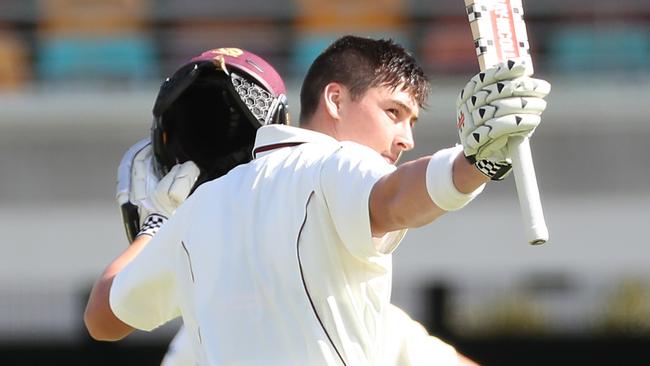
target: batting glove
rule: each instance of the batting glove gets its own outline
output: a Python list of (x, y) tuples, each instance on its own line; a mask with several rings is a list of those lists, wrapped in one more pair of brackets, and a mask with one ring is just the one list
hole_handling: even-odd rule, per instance
[(131, 241), (139, 235), (145, 234), (153, 236), (167, 219), (174, 213), (176, 209), (188, 196), (200, 173), (198, 166), (191, 161), (176, 165), (161, 179), (159, 180), (154, 170), (152, 149), (148, 139), (139, 142), (133, 146), (126, 152), (118, 169), (118, 186), (116, 198), (121, 207), (127, 235)]
[(502, 180), (510, 173), (512, 167), (507, 145), (509, 138), (515, 136), (531, 136), (541, 120), (541, 115), (547, 106), (543, 98), (550, 92), (551, 87), (549, 83), (543, 80), (531, 78), (531, 71), (523, 60), (509, 60), (474, 76), (461, 91), (457, 101), (457, 126), (466, 157), (484, 174), (494, 180)]

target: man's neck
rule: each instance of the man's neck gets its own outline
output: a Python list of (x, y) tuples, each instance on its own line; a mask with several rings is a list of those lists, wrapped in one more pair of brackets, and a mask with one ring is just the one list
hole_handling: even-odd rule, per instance
[(305, 129), (325, 134), (334, 138), (338, 140), (336, 130), (333, 123), (315, 118), (313, 118), (308, 121), (304, 122), (302, 120), (299, 124), (299, 127)]

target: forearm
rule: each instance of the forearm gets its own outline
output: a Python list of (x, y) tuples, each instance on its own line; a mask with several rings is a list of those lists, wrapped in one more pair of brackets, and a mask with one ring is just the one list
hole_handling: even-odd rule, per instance
[(424, 157), (419, 159), (402, 164), (396, 171), (380, 179), (373, 188), (370, 199), (370, 217), (373, 236), (379, 237), (388, 232), (406, 228), (420, 227), (434, 220), (445, 212), (432, 202), (427, 192), (426, 185), (426, 169), (430, 158)]
[(86, 327), (93, 338), (97, 340), (110, 341), (120, 340), (130, 334), (134, 329), (115, 316), (111, 309), (109, 300), (112, 283), (115, 277), (126, 265), (132, 261), (151, 239), (149, 235), (139, 235), (127, 249), (108, 266), (94, 285), (91, 292), (84, 315), (84, 320)]
[(390, 329), (390, 336), (389, 351), (395, 350), (397, 351), (395, 360), (390, 359), (392, 364), (425, 364), (464, 366), (478, 366), (478, 364), (460, 353), (450, 344), (434, 336), (431, 336), (422, 324), (410, 318), (403, 310), (392, 304), (390, 304), (387, 311), (388, 315), (387, 329)]
[(474, 164), (472, 164), (464, 157), (463, 153), (459, 153), (454, 161), (453, 168), (453, 182), (456, 189), (460, 192), (466, 194), (471, 193), (490, 180), (491, 179), (479, 171)]
[[(408, 228), (418, 227), (429, 223), (448, 211), (434, 203), (427, 189), (427, 174), (437, 174), (437, 172), (427, 172), (431, 157), (424, 157), (417, 160), (405, 163), (394, 172), (384, 177), (377, 182), (372, 190), (369, 204), (372, 232), (374, 236), (381, 236), (388, 232)], [(454, 188), (461, 194), (468, 194), (474, 191), (489, 180), (464, 158), (461, 151), (454, 159), (451, 168), (448, 164), (446, 169), (450, 169)], [(439, 172), (439, 174), (451, 174), (447, 172)]]

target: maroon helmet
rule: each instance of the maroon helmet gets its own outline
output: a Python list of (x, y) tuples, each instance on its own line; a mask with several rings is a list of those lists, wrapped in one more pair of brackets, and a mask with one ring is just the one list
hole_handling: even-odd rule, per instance
[(275, 69), (263, 59), (253, 53), (237, 48), (219, 48), (204, 52), (183, 65), (162, 84), (153, 109), (152, 142), (157, 173), (161, 178), (176, 164), (191, 160), (202, 170), (197, 185), (225, 174), (237, 165), (250, 161), (256, 130), (265, 124), (289, 124), (286, 88), (282, 79)]

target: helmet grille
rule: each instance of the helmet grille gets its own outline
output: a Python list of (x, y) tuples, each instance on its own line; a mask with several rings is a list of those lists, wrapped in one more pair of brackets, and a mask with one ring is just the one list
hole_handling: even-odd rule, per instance
[(265, 125), (268, 124), (269, 112), (274, 103), (274, 99), (270, 93), (260, 86), (249, 81), (233, 72), (230, 72), (232, 83), (236, 91), (244, 103), (261, 125)]

